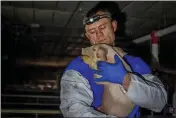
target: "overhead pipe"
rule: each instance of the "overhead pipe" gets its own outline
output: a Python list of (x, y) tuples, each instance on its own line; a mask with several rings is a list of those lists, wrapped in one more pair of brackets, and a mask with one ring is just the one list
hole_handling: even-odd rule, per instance
[[(174, 25), (173, 25), (167, 28), (156, 31), (155, 34), (156, 37), (161, 37), (168, 34), (175, 32), (176, 32), (176, 24)], [(151, 38), (150, 34), (146, 35), (137, 39), (133, 40), (132, 42), (136, 44), (144, 42), (150, 40)]]

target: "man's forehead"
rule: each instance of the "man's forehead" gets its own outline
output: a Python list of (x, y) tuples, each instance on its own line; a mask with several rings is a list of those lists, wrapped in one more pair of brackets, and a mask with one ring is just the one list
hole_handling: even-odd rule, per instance
[(85, 26), (85, 30), (88, 30), (93, 29), (104, 24), (108, 24), (106, 23), (110, 22), (110, 20), (106, 18), (104, 18), (100, 19), (100, 20), (93, 23)]

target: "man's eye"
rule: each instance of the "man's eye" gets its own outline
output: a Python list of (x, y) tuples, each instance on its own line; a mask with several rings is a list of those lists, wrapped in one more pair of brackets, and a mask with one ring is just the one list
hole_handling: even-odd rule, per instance
[(92, 34), (96, 32), (95, 31), (91, 31), (88, 33)]
[(99, 27), (101, 28), (99, 29), (102, 29), (107, 28), (105, 27), (107, 26), (103, 25)]

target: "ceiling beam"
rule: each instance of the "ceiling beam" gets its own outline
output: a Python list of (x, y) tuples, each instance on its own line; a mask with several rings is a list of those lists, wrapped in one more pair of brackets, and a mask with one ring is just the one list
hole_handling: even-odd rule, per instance
[(53, 12), (57, 13), (68, 14), (68, 15), (74, 12), (62, 11), (55, 9), (47, 9), (37, 8), (33, 8), (19, 7), (11, 5), (2, 5), (1, 8), (2, 10), (2, 8), (7, 9), (14, 9), (12, 8), (17, 9), (31, 10), (34, 11), (32, 10), (38, 11), (40, 11)]
[[(51, 22), (46, 23), (45, 21), (45, 23), (37, 22), (35, 19), (35, 12), (41, 10), (39, 11), (44, 11), (48, 12), (48, 11), (52, 13), (59, 13), (69, 15), (73, 13), (73, 12), (62, 11), (56, 10), (39, 9), (35, 8), (29, 8), (21, 7), (17, 7), (10, 5), (5, 5), (1, 6), (1, 9), (11, 9), (12, 9), (13, 15), (14, 16), (8, 17), (10, 21), (11, 20), (12, 23), (19, 24), (19, 25), (23, 23), (17, 19), (15, 13), (16, 9), (22, 9), (22, 11), (28, 10), (32, 11), (33, 16), (31, 17), (33, 17), (32, 21), (24, 21), (23, 25), (24, 24), (31, 26), (31, 24), (35, 23), (36, 24), (40, 27), (41, 26), (47, 26), (60, 27), (60, 25), (57, 25), (55, 22), (54, 24)], [(3, 13), (3, 10), (2, 11), (2, 12), (0, 13), (5, 14), (7, 13)]]
[(124, 7), (124, 8), (120, 11), (125, 12), (125, 10), (131, 5), (135, 3), (133, 1), (131, 2)]
[(129, 16), (128, 15), (127, 20), (129, 19), (130, 20), (139, 20), (152, 21), (157, 21), (157, 20), (145, 18), (140, 18)]

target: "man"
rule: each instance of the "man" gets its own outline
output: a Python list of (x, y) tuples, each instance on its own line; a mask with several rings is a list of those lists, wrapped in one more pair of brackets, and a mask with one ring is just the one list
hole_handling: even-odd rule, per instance
[[(152, 110), (156, 112), (160, 112), (166, 104), (167, 98), (167, 94), (165, 90), (163, 85), (156, 76), (152, 75), (150, 70), (148, 66), (139, 58), (127, 55), (124, 55), (124, 59), (127, 61), (134, 71), (140, 73), (147, 82), (145, 81), (139, 76), (135, 74), (128, 73), (123, 66), (123, 65), (119, 60), (117, 56), (115, 56), (116, 62), (114, 65), (103, 62), (98, 62), (98, 67), (100, 70), (102, 76), (107, 78), (102, 78), (98, 80), (93, 77), (93, 74), (98, 72), (93, 70), (87, 65), (83, 61), (80, 57), (77, 58), (70, 63), (66, 69), (62, 77), (61, 82), (61, 91), (60, 95), (61, 103), (60, 108), (62, 112), (65, 117), (107, 117), (112, 116), (101, 112), (97, 110), (101, 105), (102, 96), (103, 88), (102, 86), (96, 84), (96, 81), (102, 82), (103, 81), (109, 81), (113, 83), (120, 84), (127, 88), (127, 96), (137, 105), (129, 116), (132, 117), (139, 116), (139, 108), (138, 106)], [(88, 12), (84, 20), (85, 35), (86, 35), (92, 45), (97, 44), (103, 43), (114, 46), (115, 33), (118, 28), (118, 21), (115, 20), (115, 16), (112, 9), (107, 7), (110, 2), (101, 2), (98, 4)], [(130, 75), (128, 79), (126, 79), (126, 75)], [(114, 78), (118, 81), (110, 81)], [(101, 71), (101, 69), (104, 70), (106, 71)]]

